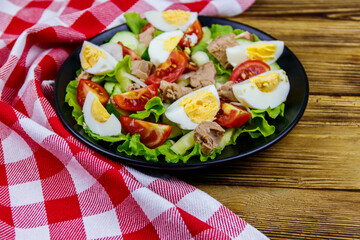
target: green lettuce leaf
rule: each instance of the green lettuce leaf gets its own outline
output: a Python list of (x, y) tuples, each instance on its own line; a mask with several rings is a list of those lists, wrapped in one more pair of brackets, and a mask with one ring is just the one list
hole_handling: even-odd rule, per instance
[(127, 155), (144, 156), (146, 160), (158, 162), (158, 157), (160, 153), (156, 148), (154, 149), (147, 148), (145, 145), (140, 142), (140, 136), (139, 134), (135, 134), (131, 136), (128, 134), (123, 144), (122, 144), (117, 147), (117, 151), (121, 152), (125, 152)]
[(122, 92), (125, 92), (128, 85), (130, 85), (132, 82), (122, 73), (131, 73), (131, 59), (129, 55), (126, 56), (122, 59), (124, 60), (119, 61), (115, 69), (111, 72), (107, 74), (113, 76), (114, 76), (117, 81), (120, 85), (120, 88)]
[(233, 32), (235, 35), (238, 35), (244, 32), (244, 30), (238, 29), (234, 29)]
[(232, 70), (230, 69), (226, 69), (222, 67), (220, 63), (216, 63), (214, 64), (217, 72), (216, 75), (224, 75), (228, 77), (226, 78), (229, 78), (232, 72)]
[(211, 33), (211, 38), (214, 39), (219, 36), (223, 36), (229, 34), (233, 32), (233, 28), (229, 25), (225, 25), (213, 24), (210, 29)]
[(152, 114), (155, 118), (157, 123), (159, 119), (159, 118), (165, 111), (165, 107), (162, 102), (160, 97), (153, 97), (146, 103), (144, 111), (137, 111), (137, 113), (131, 114), (129, 117), (142, 120), (143, 119), (147, 118)]
[(251, 118), (248, 124), (236, 130), (233, 136), (232, 137), (232, 144), (236, 144), (236, 140), (239, 135), (243, 133), (247, 133), (253, 138), (257, 138), (262, 136), (267, 137), (273, 134), (276, 130), (275, 126), (269, 124), (267, 119), (265, 118), (269, 117), (273, 119), (275, 119), (279, 116), (283, 117), (284, 116), (285, 104), (283, 103), (281, 104), (275, 108), (271, 109), (270, 107), (264, 110), (254, 109), (251, 110)]
[(139, 13), (132, 12), (128, 12), (124, 14), (124, 16), (126, 20), (127, 25), (133, 33), (138, 34), (140, 34), (141, 30), (148, 22), (146, 19), (141, 18), (141, 17)]
[(72, 114), (77, 123), (77, 124), (82, 125), (84, 121), (83, 118), (83, 113), (81, 108), (77, 101), (76, 95), (77, 93), (77, 89), (79, 82), (76, 80), (72, 80), (74, 81), (70, 81), (66, 88), (65, 102), (67, 102), (70, 107), (73, 107)]
[(87, 126), (84, 128), (85, 134), (86, 132), (89, 136), (98, 141), (99, 140), (100, 140), (112, 143), (113, 144), (120, 141), (124, 141), (128, 139), (127, 138), (126, 135), (122, 134), (117, 135), (113, 136), (101, 136), (92, 132)]

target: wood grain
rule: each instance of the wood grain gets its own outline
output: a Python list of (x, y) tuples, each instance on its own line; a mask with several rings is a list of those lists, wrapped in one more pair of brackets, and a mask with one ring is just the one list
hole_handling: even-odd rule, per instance
[(283, 41), (295, 54), (304, 66), (309, 80), (310, 94), (307, 108), (302, 118), (295, 128), (284, 138), (272, 146), (254, 155), (212, 168), (176, 174), (176, 176), (191, 183), (210, 194), (272, 239), (360, 239), (360, 0), (257, 0), (255, 4), (244, 13), (231, 19), (257, 28)]
[(199, 188), (218, 199), (230, 209), (240, 216), (244, 216), (244, 220), (256, 227), (265, 234), (272, 239), (360, 239), (360, 201), (358, 192), (341, 191), (292, 189), (257, 187), (259, 188), (247, 187), (223, 186), (211, 187), (204, 185), (198, 185)]

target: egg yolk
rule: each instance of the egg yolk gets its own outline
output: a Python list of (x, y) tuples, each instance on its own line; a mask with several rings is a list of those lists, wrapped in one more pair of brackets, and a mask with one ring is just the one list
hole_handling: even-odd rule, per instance
[(187, 115), (192, 121), (196, 123), (200, 123), (204, 121), (213, 121), (220, 107), (219, 101), (212, 92), (208, 90), (199, 91), (187, 97), (184, 97), (180, 102), (180, 106), (184, 108), (184, 110)]
[(106, 56), (103, 51), (94, 47), (89, 44), (85, 44), (83, 48), (82, 53), (81, 65), (84, 69), (88, 69), (92, 67), (98, 62), (99, 58), (99, 57), (106, 58)]
[(190, 15), (190, 12), (186, 11), (178, 10), (170, 10), (162, 12), (162, 16), (165, 21), (169, 24), (176, 26), (180, 26), (185, 24), (189, 19)]
[(260, 60), (266, 62), (271, 60), (275, 58), (274, 53), (275, 55), (276, 49), (276, 45), (272, 43), (257, 43), (250, 45), (247, 49), (247, 54), (249, 59), (252, 60)]
[(95, 97), (91, 107), (91, 111), (92, 115), (96, 121), (101, 122), (106, 122), (110, 117), (110, 115), (101, 103), (97, 97)]
[(183, 36), (177, 35), (179, 36), (174, 36), (164, 40), (163, 47), (164, 50), (168, 52), (171, 52), (176, 46), (179, 42), (182, 37)]
[(252, 78), (250, 81), (251, 83), (255, 83), (258, 89), (263, 92), (268, 93), (266, 92), (271, 92), (276, 89), (279, 84), (281, 80), (281, 77), (279, 73), (277, 72), (274, 72), (266, 74), (256, 77)]

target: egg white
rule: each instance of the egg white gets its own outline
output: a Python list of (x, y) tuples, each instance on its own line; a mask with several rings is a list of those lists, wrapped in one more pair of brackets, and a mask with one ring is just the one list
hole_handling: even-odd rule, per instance
[(274, 108), (278, 106), (283, 102), (287, 100), (286, 99), (290, 90), (290, 84), (286, 75), (285, 71), (281, 70), (277, 70), (275, 71), (269, 71), (258, 75), (254, 77), (257, 77), (274, 72), (279, 72), (281, 79), (278, 86), (274, 90), (270, 92), (263, 92), (259, 90), (255, 82), (250, 82), (252, 78), (248, 79), (244, 81), (233, 85), (233, 92), (238, 101), (244, 105), (251, 108), (260, 109), (266, 109), (269, 107)]
[(117, 135), (121, 133), (121, 124), (114, 114), (111, 114), (109, 119), (107, 121), (103, 122), (98, 122), (94, 117), (91, 110), (94, 99), (98, 97), (91, 92), (89, 92), (86, 97), (83, 107), (84, 119), (85, 122), (88, 127), (92, 132), (101, 136), (110, 136)]
[(172, 25), (166, 22), (162, 16), (162, 12), (160, 11), (149, 11), (144, 14), (147, 20), (156, 28), (163, 31), (173, 31), (178, 29), (182, 31), (183, 32), (185, 32), (190, 25), (194, 23), (198, 16), (199, 15), (195, 12), (190, 12), (190, 15), (188, 20), (185, 24), (178, 26)]
[(148, 51), (150, 59), (150, 61), (154, 63), (157, 66), (161, 63), (165, 62), (168, 58), (171, 52), (166, 51), (163, 46), (164, 46), (164, 41), (173, 37), (177, 36), (181, 36), (179, 40), (179, 42), (182, 36), (183, 36), (183, 32), (179, 31), (165, 32), (159, 35), (152, 40), (149, 45)]
[(208, 86), (207, 86), (192, 92), (182, 97), (173, 103), (167, 108), (165, 112), (165, 116), (171, 121), (177, 124), (178, 124), (181, 129), (190, 130), (191, 130), (195, 129), (198, 125), (198, 124), (192, 121), (187, 115), (183, 107), (180, 106), (180, 103), (184, 97), (188, 97), (194, 94), (199, 91), (203, 91), (207, 90), (214, 94), (220, 106), (220, 102), (218, 93), (214, 85), (210, 85)]
[(252, 45), (260, 43), (272, 43), (276, 46), (276, 50), (274, 54), (274, 59), (265, 62), (269, 65), (275, 62), (281, 55), (283, 51), (284, 47), (284, 42), (282, 41), (260, 41), (256, 42), (253, 42), (245, 43), (232, 47), (226, 49), (226, 52), (227, 58), (230, 64), (234, 67), (238, 66), (240, 64), (250, 59), (247, 55), (247, 48)]
[(123, 53), (122, 46), (116, 43), (112, 43), (108, 42), (109, 43), (105, 43), (101, 45), (100, 46), (100, 47), (113, 56), (117, 61), (121, 61), (123, 58)]
[(116, 68), (117, 61), (113, 56), (104, 49), (103, 49), (96, 45), (90, 42), (86, 41), (84, 41), (80, 54), (80, 59), (82, 63), (84, 57), (83, 54), (84, 48), (87, 44), (92, 46), (92, 47), (101, 51), (104, 52), (104, 53), (106, 57), (105, 58), (101, 57), (99, 57), (98, 61), (90, 68), (86, 68), (82, 66), (84, 70), (85, 71), (91, 74), (97, 75), (101, 75), (111, 71)]

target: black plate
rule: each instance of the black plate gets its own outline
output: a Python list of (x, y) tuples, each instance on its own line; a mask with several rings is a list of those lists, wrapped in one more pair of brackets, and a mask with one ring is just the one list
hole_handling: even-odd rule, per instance
[[(275, 143), (287, 134), (297, 124), (304, 112), (307, 104), (309, 91), (307, 77), (303, 67), (295, 55), (285, 46), (282, 56), (277, 61), (281, 68), (285, 70), (289, 78), (290, 84), (290, 90), (285, 107), (285, 117), (277, 119), (273, 123), (276, 127), (276, 132), (272, 135), (266, 138), (252, 139), (249, 137), (242, 137), (237, 141), (242, 143), (226, 147), (221, 154), (216, 159), (205, 162), (200, 162), (199, 159), (192, 159), (186, 164), (174, 164), (162, 162), (152, 162), (146, 161), (142, 156), (128, 156), (122, 153), (118, 153), (115, 148), (109, 147), (107, 143), (97, 142), (84, 133), (82, 127), (77, 125), (71, 114), (72, 110), (65, 101), (65, 92), (67, 84), (76, 77), (76, 72), (80, 67), (79, 52), (80, 54), (80, 47), (68, 57), (62, 66), (58, 74), (55, 85), (55, 100), (56, 110), (62, 122), (67, 129), (81, 141), (109, 158), (120, 161), (127, 164), (149, 168), (179, 170), (199, 168), (241, 158), (259, 151)], [(207, 17), (200, 16), (199, 19), (203, 26), (210, 26), (214, 24), (228, 25), (254, 33), (262, 40), (275, 40), (271, 36), (259, 30), (243, 24), (219, 18)], [(90, 42), (99, 45), (103, 43), (105, 39), (109, 39), (116, 33), (120, 31), (128, 30), (126, 24), (123, 24), (100, 34), (91, 39)]]

